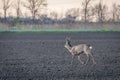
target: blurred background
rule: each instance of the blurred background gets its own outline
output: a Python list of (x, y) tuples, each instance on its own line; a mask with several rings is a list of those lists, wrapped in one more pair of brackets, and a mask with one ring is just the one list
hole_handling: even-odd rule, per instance
[(44, 30), (42, 29), (47, 30), (120, 30), (120, 1), (118, 0), (0, 0), (0, 30)]

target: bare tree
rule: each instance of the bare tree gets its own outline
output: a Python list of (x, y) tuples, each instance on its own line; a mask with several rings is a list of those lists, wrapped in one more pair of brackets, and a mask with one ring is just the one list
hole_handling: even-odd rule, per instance
[(116, 18), (117, 6), (115, 3), (112, 5), (112, 11), (111, 9), (112, 17), (112, 21), (115, 22)]
[(112, 11), (111, 9), (112, 17), (112, 21), (114, 22), (119, 21), (120, 17), (120, 6), (115, 3), (112, 5)]
[(21, 12), (21, 0), (17, 0), (15, 4), (14, 3), (13, 8), (14, 6), (16, 13), (18, 19), (22, 13)]
[(119, 23), (120, 21), (120, 5), (118, 5), (118, 13)]
[(24, 4), (24, 8), (25, 6), (29, 11), (30, 9), (30, 13), (31, 11), (33, 22), (35, 18), (39, 11), (39, 9), (40, 9), (47, 6), (46, 0), (27, 0), (27, 2), (28, 3)]
[(4, 17), (6, 20), (7, 10), (10, 8), (11, 4), (10, 0), (2, 0), (3, 5)]
[(73, 16), (78, 17), (80, 13), (80, 9), (78, 8), (70, 8), (72, 9), (68, 9), (66, 12), (66, 16), (70, 15)]
[(100, 0), (100, 2), (99, 3), (95, 5), (94, 10), (94, 11), (96, 15), (97, 20), (100, 22), (101, 22), (105, 21), (108, 8), (107, 5), (101, 3), (103, 2)]
[(85, 24), (87, 21), (87, 19), (89, 8), (90, 2), (93, 0), (83, 0), (82, 5), (83, 7), (82, 11), (84, 15), (83, 16)]
[(52, 11), (51, 13), (50, 11), (50, 16), (55, 19), (59, 18), (58, 17), (58, 13), (54, 11)]

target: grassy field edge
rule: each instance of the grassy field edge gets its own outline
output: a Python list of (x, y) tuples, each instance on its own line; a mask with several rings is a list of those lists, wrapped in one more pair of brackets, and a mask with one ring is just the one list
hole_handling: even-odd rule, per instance
[(0, 30), (0, 33), (73, 33), (86, 32), (120, 32), (120, 30)]

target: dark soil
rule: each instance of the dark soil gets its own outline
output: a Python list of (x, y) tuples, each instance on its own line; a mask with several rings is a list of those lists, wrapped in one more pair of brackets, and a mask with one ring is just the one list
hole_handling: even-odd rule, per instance
[[(0, 33), (0, 80), (120, 80), (120, 33), (118, 32), (107, 32), (103, 33), (99, 32), (95, 32), (91, 33), (20, 33), (22, 34), (14, 33)], [(71, 65), (71, 55), (68, 51), (68, 50), (64, 48), (65, 38), (67, 37), (71, 37), (71, 43), (72, 45), (76, 45), (82, 43), (84, 43), (89, 44), (93, 46), (93, 48), (92, 52), (97, 63), (96, 65), (93, 65), (91, 59), (87, 65), (82, 65), (76, 58), (74, 62), (74, 65)], [(84, 60), (85, 62), (86, 56), (82, 55), (82, 60)]]

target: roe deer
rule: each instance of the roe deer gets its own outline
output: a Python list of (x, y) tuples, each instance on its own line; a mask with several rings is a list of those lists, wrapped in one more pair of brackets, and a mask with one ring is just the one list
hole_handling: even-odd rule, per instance
[(64, 47), (67, 48), (72, 55), (72, 59), (71, 63), (72, 65), (75, 57), (76, 56), (77, 56), (79, 61), (83, 64), (84, 64), (84, 63), (80, 58), (81, 53), (82, 54), (86, 54), (87, 58), (86, 62), (85, 62), (85, 66), (88, 62), (90, 57), (92, 57), (93, 63), (93, 64), (97, 64), (96, 63), (93, 56), (91, 52), (92, 46), (91, 46), (87, 44), (81, 44), (74, 46), (73, 47), (70, 43), (70, 39), (66, 39), (66, 43), (65, 43)]

